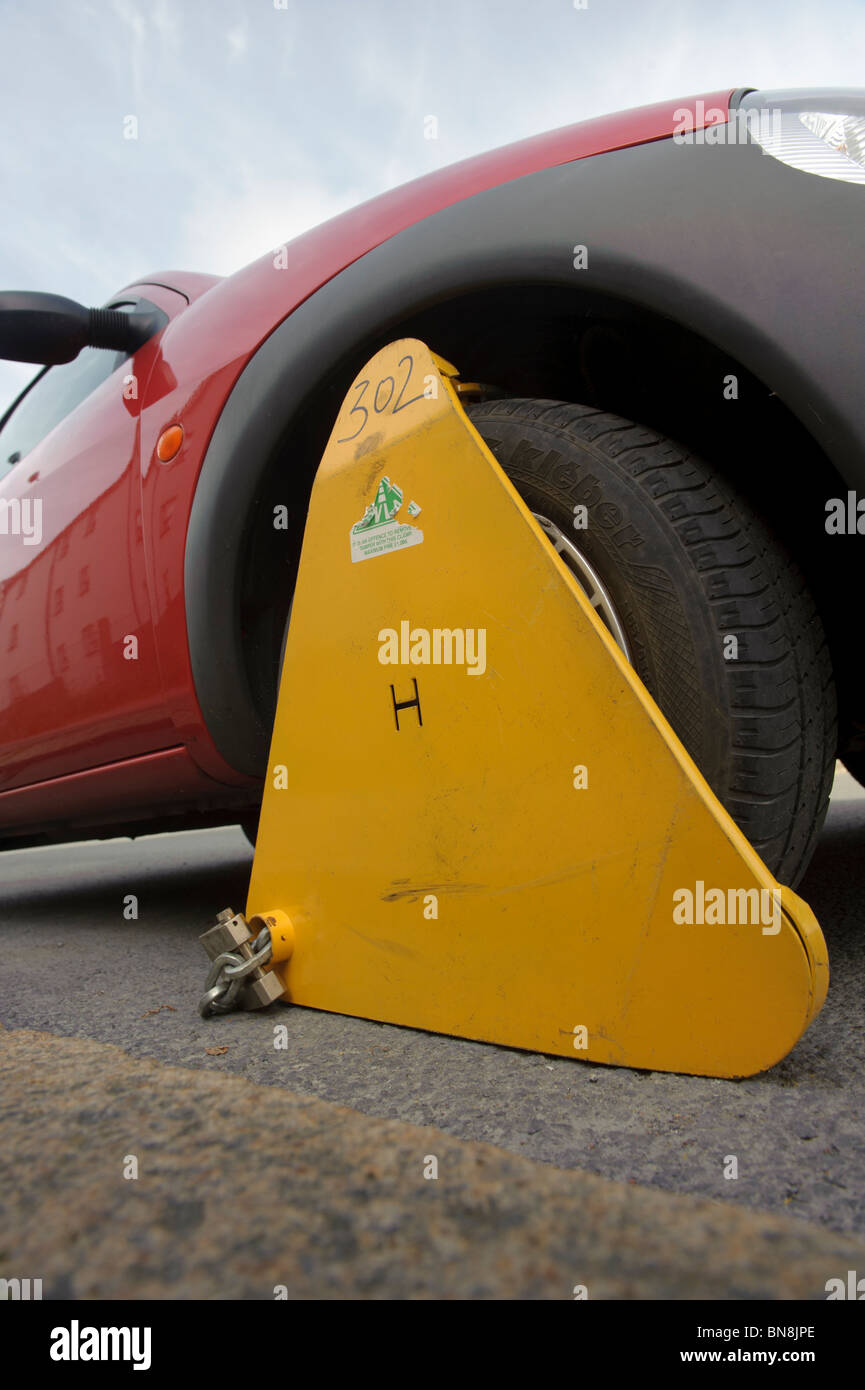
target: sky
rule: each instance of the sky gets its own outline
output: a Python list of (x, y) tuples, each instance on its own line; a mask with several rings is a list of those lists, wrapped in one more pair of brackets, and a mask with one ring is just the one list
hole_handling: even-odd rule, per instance
[[(532, 134), (628, 107), (737, 86), (772, 88), (864, 85), (865, 0), (724, 0), (712, 6), (688, 0), (326, 0), (41, 0), (0, 0), (3, 99), (0, 117), (0, 289), (48, 290), (90, 304), (102, 304), (125, 284), (157, 270), (188, 269), (228, 275), (263, 253), (358, 202), (433, 169)], [(0, 362), (0, 413), (35, 372), (30, 366)]]

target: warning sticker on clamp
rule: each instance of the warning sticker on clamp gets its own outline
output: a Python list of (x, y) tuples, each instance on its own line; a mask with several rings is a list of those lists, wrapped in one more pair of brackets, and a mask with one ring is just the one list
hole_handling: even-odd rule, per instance
[[(351, 559), (353, 563), (422, 543), (424, 539), (424, 532), (417, 527), (397, 520), (397, 514), (403, 504), (403, 492), (385, 474), (379, 482), (374, 502), (368, 505), (363, 517), (350, 530)], [(414, 518), (420, 513), (421, 509), (415, 501), (409, 501), (407, 508), (408, 514)]]

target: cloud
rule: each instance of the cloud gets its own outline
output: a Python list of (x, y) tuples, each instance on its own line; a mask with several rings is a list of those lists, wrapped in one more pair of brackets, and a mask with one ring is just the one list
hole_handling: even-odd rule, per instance
[(231, 56), (237, 58), (245, 55), (248, 47), (248, 28), (246, 20), (227, 31), (226, 38)]
[(194, 255), (196, 268), (215, 274), (226, 275), (364, 199), (360, 191), (347, 189), (342, 195), (325, 190), (315, 184), (287, 183), (284, 179), (264, 180), (247, 170), (235, 186), (230, 204), (217, 203), (206, 189), (200, 189), (198, 201), (185, 213), (182, 229), (187, 249), (185, 262), (191, 264)]

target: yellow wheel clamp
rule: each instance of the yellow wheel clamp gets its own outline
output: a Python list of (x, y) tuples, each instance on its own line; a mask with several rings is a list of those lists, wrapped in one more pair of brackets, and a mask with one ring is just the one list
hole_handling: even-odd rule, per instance
[(452, 367), (414, 339), (386, 346), (368, 363), (347, 394), (314, 482), (291, 617), (246, 913), (271, 929), (272, 965), (289, 1003), (599, 1063), (718, 1076), (743, 1076), (771, 1066), (790, 1050), (822, 1007), (829, 979), (825, 940), (807, 904), (773, 878), (714, 794), (461, 408)]

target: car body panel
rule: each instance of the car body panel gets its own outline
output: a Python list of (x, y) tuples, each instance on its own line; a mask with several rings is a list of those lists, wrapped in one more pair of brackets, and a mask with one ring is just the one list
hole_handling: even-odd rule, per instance
[(89, 827), (101, 827), (116, 817), (120, 808), (127, 819), (134, 820), (137, 812), (161, 805), (165, 820), (169, 822), (173, 814), (181, 815), (186, 805), (231, 807), (230, 790), (206, 777), (183, 747), (174, 747), (111, 763), (13, 790), (0, 792), (0, 823), (19, 826), (37, 826), (46, 833), (60, 832), (72, 822), (86, 834)]
[[(159, 350), (157, 335), (124, 362), (0, 480), (0, 496), (39, 505), (42, 531), (37, 544), (9, 536), (0, 550), (0, 648), (5, 679), (0, 684), (0, 788), (5, 790), (166, 746), (177, 741), (164, 704), (146, 579), (138, 464), (138, 410), (141, 394)], [(147, 295), (170, 318), (186, 306), (187, 299), (168, 289), (150, 286)], [(119, 657), (125, 642), (131, 659)]]

